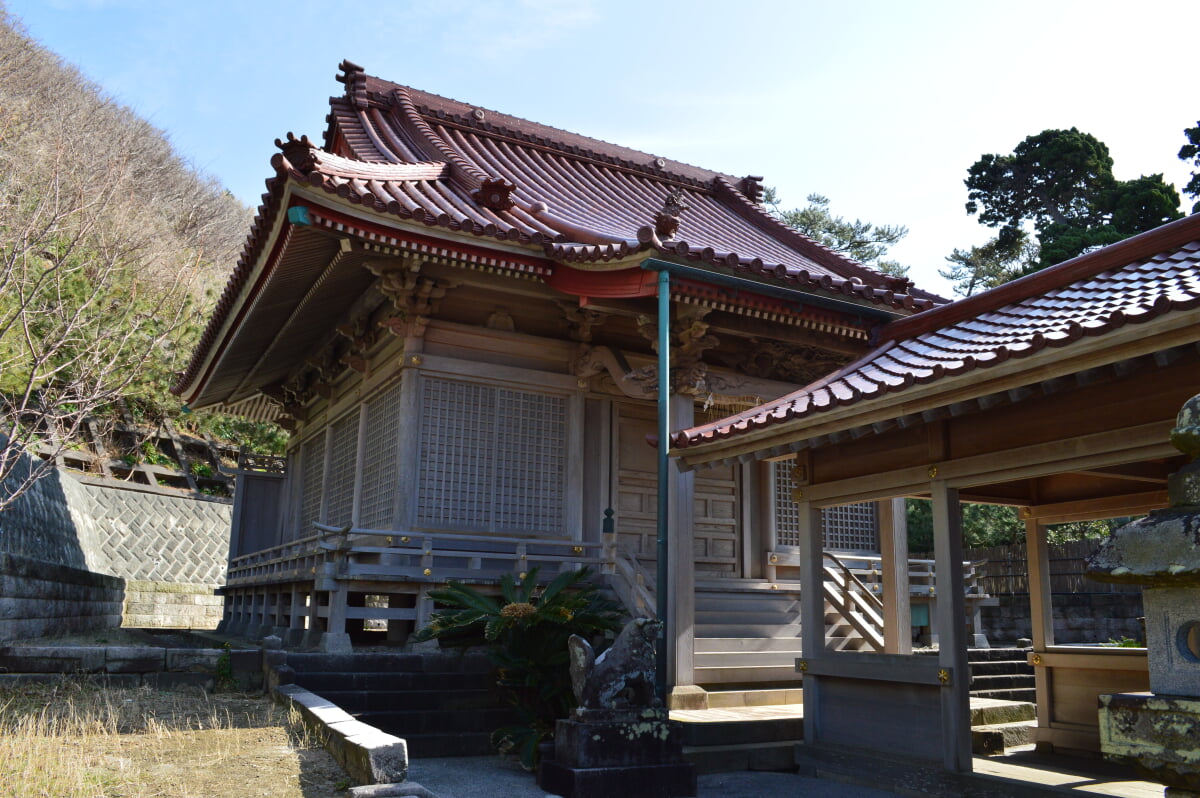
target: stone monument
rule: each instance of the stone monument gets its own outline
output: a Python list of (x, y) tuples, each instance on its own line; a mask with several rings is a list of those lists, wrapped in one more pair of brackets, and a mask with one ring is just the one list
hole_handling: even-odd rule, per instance
[(670, 798), (696, 795), (695, 767), (683, 761), (681, 724), (669, 720), (668, 712), (654, 694), (654, 643), (661, 631), (661, 622), (642, 618), (628, 623), (612, 646), (597, 658), (586, 640), (574, 635), (570, 638), (571, 678), (578, 707), (570, 718), (557, 721), (553, 755), (542, 760), (538, 770), (538, 786), (545, 790), (568, 798)]
[(1174, 446), (1193, 460), (1168, 479), (1169, 506), (1117, 530), (1088, 561), (1088, 575), (1097, 580), (1142, 584), (1151, 692), (1100, 695), (1100, 730), (1102, 750), (1107, 758), (1128, 762), (1150, 778), (1166, 785), (1166, 796), (1200, 796), (1200, 394), (1183, 405), (1170, 439)]

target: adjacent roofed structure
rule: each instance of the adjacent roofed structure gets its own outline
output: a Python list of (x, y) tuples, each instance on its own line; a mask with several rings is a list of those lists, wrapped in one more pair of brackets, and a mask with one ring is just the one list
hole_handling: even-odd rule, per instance
[[(1046, 556), (1047, 524), (1135, 515), (1167, 505), (1166, 478), (1186, 461), (1167, 443), (1179, 407), (1200, 388), (1200, 215), (1194, 215), (975, 296), (883, 327), (873, 350), (805, 387), (745, 411), (680, 431), (672, 437), (673, 453), (700, 477), (707, 469), (766, 460), (789, 466), (799, 522), (796, 557), (801, 566), (806, 750), (815, 751), (824, 743), (848, 745), (942, 761), (949, 770), (971, 769), (962, 592), (943, 588), (955, 584), (961, 552), (959, 501), (1015, 505), (1026, 527), (1033, 637), (1032, 663), (1038, 676), (1038, 746), (1098, 751), (1097, 694), (1147, 689), (1145, 650), (1055, 645)], [(894, 515), (903, 519), (903, 497), (932, 498), (940, 647), (937, 658), (913, 656), (906, 645), (878, 657), (832, 651), (811, 630), (823, 610), (819, 594), (821, 538), (813, 532), (820, 509), (866, 500), (899, 502)], [(885, 575), (885, 618), (904, 627), (907, 569), (897, 568)], [(894, 562), (906, 562), (903, 525), (881, 529), (881, 546)], [(868, 727), (844, 722), (848, 713), (867, 700), (884, 723)]]

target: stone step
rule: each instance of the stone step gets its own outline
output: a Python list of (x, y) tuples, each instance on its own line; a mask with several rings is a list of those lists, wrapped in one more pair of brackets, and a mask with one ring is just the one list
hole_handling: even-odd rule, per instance
[(356, 690), (379, 691), (488, 689), (495, 683), (494, 672), (478, 673), (414, 673), (392, 672), (348, 672), (297, 672), (295, 681), (310, 691), (321, 694), (326, 690), (352, 691)]
[(685, 746), (683, 750), (684, 760), (694, 765), (698, 774), (752, 771), (790, 771), (794, 769), (794, 752), (795, 742), (790, 741), (727, 745), (699, 746)]
[(803, 703), (803, 690), (798, 688), (772, 688), (737, 690), (717, 690), (708, 692), (707, 700), (709, 709), (752, 707), (770, 705), (798, 705)]
[(287, 652), (286, 664), (298, 672), (382, 672), (405, 673), (489, 673), (495, 670), (495, 665), (483, 654), (471, 652), (465, 653), (434, 653), (424, 654), (402, 653), (373, 653), (327, 654), (308, 652)]
[(471, 732), (465, 733), (454, 732), (450, 733), (428, 733), (406, 739), (410, 759), (450, 757), (491, 756), (496, 755), (496, 749), (491, 745), (491, 732)]
[(419, 738), (429, 734), (450, 733), (490, 733), (496, 729), (514, 722), (514, 712), (509, 707), (455, 710), (422, 710), (406, 711), (386, 710), (348, 711), (363, 722), (405, 739)]
[(980, 698), (972, 696), (970, 700), (970, 722), (972, 727), (989, 725), (993, 725), (1032, 720), (1036, 719), (1036, 707), (1030, 702), (985, 698)]
[(974, 754), (986, 756), (1002, 755), (1009, 749), (1017, 746), (1028, 745), (1034, 741), (1033, 730), (1037, 728), (1037, 720), (1023, 720), (1012, 722), (972, 727), (972, 750)]
[(695, 652), (694, 657), (695, 667), (700, 668), (755, 666), (793, 666), (797, 657), (802, 656), (797, 646), (795, 650), (787, 651), (715, 652)]
[(698, 611), (704, 609), (712, 609), (737, 608), (741, 610), (749, 610), (760, 609), (767, 611), (776, 611), (799, 610), (800, 603), (795, 597), (766, 593), (739, 594), (735, 593), (725, 593), (721, 594), (696, 594), (695, 606)]
[(341, 707), (369, 708), (380, 711), (417, 710), (459, 710), (490, 709), (500, 705), (495, 692), (491, 690), (475, 689), (388, 691), (362, 691), (322, 690), (318, 692), (304, 687)]
[(1031, 674), (999, 674), (997, 675), (972, 675), (970, 681), (970, 692), (989, 692), (1006, 689), (1031, 689), (1035, 687), (1036, 681), (1035, 676)]
[(696, 653), (707, 652), (732, 652), (736, 651), (753, 652), (784, 651), (800, 651), (800, 639), (796, 637), (753, 638), (747, 637), (719, 638), (695, 637), (695, 649)]
[(969, 670), (974, 675), (1027, 674), (1033, 676), (1034, 668), (1023, 659), (1018, 661), (1000, 660), (993, 660), (970, 663)]
[(1011, 647), (998, 647), (994, 648), (968, 648), (968, 662), (971, 663), (1000, 660), (1005, 661), (1018, 661), (1025, 662), (1030, 649)]
[(1036, 704), (1036, 688), (1012, 688), (1010, 689), (1004, 689), (984, 691), (972, 691), (972, 697), (982, 698), (992, 700), (1003, 700), (1022, 703)]
[[(799, 707), (789, 708), (787, 716), (755, 718), (746, 716), (755, 710), (734, 711), (716, 710), (672, 712), (671, 717), (682, 721), (683, 744), (688, 747), (742, 745), (798, 741), (803, 739), (803, 717)], [(703, 720), (690, 720), (682, 715), (693, 717), (707, 713), (713, 715), (715, 719)], [(762, 708), (765, 713), (771, 708)]]

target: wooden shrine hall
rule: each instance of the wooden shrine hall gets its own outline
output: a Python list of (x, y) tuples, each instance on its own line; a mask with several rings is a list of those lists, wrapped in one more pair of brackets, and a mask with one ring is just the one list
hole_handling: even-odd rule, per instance
[[(338, 77), (345, 91), (331, 100), (323, 138), (284, 137), (247, 244), (176, 392), (193, 408), (218, 407), (255, 419), (275, 419), (293, 431), (286, 458), (245, 457), (239, 474), (227, 581), (225, 629), (252, 637), (278, 633), (288, 645), (343, 652), (365, 643), (399, 645), (429, 618), (427, 590), (454, 579), (488, 587), (507, 574), (592, 566), (633, 615), (652, 614), (662, 592), (672, 595), (669, 646), (672, 687), (793, 683), (799, 647), (795, 567), (770, 563), (771, 552), (794, 550), (799, 532), (790, 483), (794, 469), (749, 457), (673, 474), (669, 482), (671, 567), (663, 585), (656, 576), (657, 453), (645, 440), (656, 431), (659, 382), (667, 386), (674, 430), (771, 401), (863, 357), (880, 326), (928, 313), (943, 300), (843, 257), (779, 223), (762, 208), (761, 178), (727, 175), (585, 137), (383, 80), (346, 61)], [(832, 510), (822, 520), (829, 549), (879, 556), (874, 506)], [(847, 622), (837, 636), (842, 647), (882, 646), (878, 631)], [(655, 352), (661, 329), (669, 338), (670, 378), (661, 381)], [(659, 308), (659, 273), (670, 273), (667, 320)]]

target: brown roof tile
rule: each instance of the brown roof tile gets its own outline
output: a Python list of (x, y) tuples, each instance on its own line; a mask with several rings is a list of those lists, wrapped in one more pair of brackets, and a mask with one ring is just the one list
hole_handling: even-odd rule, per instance
[(899, 320), (882, 329), (880, 347), (819, 382), (757, 408), (673, 435), (673, 446), (686, 448), (732, 437), (841, 404), (852, 404), (879, 398), (884, 394), (993, 366), (1013, 358), (1031, 357), (1044, 349), (1069, 346), (1083, 337), (1101, 335), (1129, 324), (1143, 323), (1163, 315), (1200, 307), (1200, 215), (1194, 215), (977, 296), (913, 317)]

